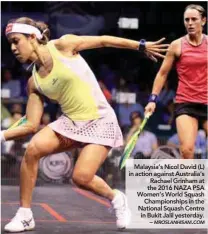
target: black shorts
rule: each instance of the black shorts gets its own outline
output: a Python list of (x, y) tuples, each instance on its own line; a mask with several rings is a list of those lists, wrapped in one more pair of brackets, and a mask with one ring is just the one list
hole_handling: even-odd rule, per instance
[(175, 113), (174, 111), (175, 118), (176, 118), (181, 115), (185, 114), (190, 116), (193, 117), (197, 118), (198, 120), (203, 121), (207, 120), (207, 116), (208, 116), (207, 112), (208, 110), (208, 106), (204, 104), (194, 103), (175, 103)]

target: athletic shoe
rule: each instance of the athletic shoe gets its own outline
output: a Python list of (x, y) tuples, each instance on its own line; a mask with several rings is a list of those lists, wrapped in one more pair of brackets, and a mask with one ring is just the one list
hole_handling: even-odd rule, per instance
[(33, 214), (31, 210), (29, 209), (23, 208), (19, 208), (16, 214), (12, 219), (4, 228), (5, 231), (10, 232), (20, 232), (24, 231), (33, 230), (35, 227), (35, 223), (33, 218)]
[(116, 194), (114, 198), (111, 203), (112, 203), (113, 209), (115, 210), (116, 218), (117, 218), (116, 222), (118, 229), (124, 229), (130, 224), (131, 218), (131, 213), (127, 203), (127, 199), (124, 193), (120, 192), (121, 191), (116, 191)]

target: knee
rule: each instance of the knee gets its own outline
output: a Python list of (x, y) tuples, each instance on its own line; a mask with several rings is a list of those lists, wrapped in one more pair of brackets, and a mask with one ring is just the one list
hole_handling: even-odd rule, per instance
[(89, 174), (91, 173), (81, 171), (77, 171), (79, 172), (74, 171), (72, 177), (73, 182), (77, 184), (78, 185), (84, 186), (88, 184), (92, 181), (93, 177), (93, 176)]
[(180, 148), (181, 154), (184, 159), (193, 159), (194, 157), (194, 146), (190, 145), (182, 145)]
[(33, 141), (29, 143), (27, 147), (25, 152), (24, 159), (26, 163), (31, 163), (33, 161), (37, 161), (39, 159), (39, 155), (37, 147), (35, 141), (34, 143)]

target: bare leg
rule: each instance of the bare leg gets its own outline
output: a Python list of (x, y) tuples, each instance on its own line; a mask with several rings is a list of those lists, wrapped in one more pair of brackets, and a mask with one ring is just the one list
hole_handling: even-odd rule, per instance
[(77, 184), (91, 190), (96, 193), (111, 200), (115, 197), (115, 193), (114, 192), (107, 184), (104, 180), (96, 175), (95, 175), (97, 171), (106, 158), (108, 153), (110, 149), (109, 147), (101, 146), (103, 145), (88, 144), (88, 145), (84, 147), (79, 156), (74, 169), (73, 176), (73, 181)]
[(21, 164), (20, 177), (20, 203), (21, 207), (28, 208), (31, 206), (32, 194), (36, 182), (37, 176), (39, 159), (44, 156), (57, 152), (65, 151), (74, 146), (75, 142), (71, 140), (58, 135), (49, 127), (45, 127), (33, 137), (27, 148)]
[(207, 136), (208, 136), (208, 120), (205, 120), (203, 123), (203, 128)]
[(177, 117), (176, 121), (177, 129), (178, 134), (180, 143), (180, 148), (181, 154), (184, 159), (193, 159), (194, 157), (194, 150), (195, 142), (198, 131), (198, 121), (196, 118), (188, 116), (189, 115), (182, 115), (178, 117)]

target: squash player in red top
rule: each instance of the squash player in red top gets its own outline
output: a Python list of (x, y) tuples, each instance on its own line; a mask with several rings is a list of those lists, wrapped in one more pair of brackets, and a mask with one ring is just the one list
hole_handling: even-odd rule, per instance
[(182, 157), (186, 159), (194, 159), (194, 145), (198, 129), (199, 121), (207, 122), (207, 104), (208, 100), (207, 91), (207, 68), (208, 36), (203, 34), (203, 28), (206, 22), (206, 14), (205, 10), (202, 6), (192, 4), (185, 7), (184, 18), (184, 24), (188, 34), (172, 42), (161, 67), (157, 74), (153, 85), (152, 94), (150, 95), (149, 102), (145, 108), (145, 111), (153, 113), (156, 107), (157, 97), (165, 83), (169, 72), (175, 62), (179, 81), (175, 101), (175, 107), (176, 125), (180, 143), (180, 149)]

